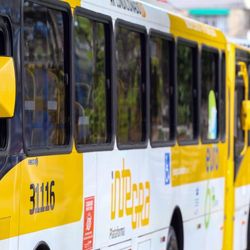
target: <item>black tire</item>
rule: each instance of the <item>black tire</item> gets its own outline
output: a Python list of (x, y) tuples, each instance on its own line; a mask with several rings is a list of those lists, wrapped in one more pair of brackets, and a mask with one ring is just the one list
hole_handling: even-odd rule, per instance
[(50, 250), (49, 246), (44, 242), (40, 243), (36, 248), (35, 246), (34, 250)]
[(245, 250), (250, 250), (250, 213), (249, 211), (248, 221), (247, 236), (247, 249)]
[(178, 250), (178, 243), (177, 238), (174, 227), (170, 226), (168, 234), (167, 242), (167, 246), (166, 250)]

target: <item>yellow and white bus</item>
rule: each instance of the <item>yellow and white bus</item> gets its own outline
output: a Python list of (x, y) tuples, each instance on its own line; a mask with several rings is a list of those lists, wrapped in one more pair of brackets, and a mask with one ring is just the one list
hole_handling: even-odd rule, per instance
[(0, 250), (89, 250), (94, 249), (111, 250), (214, 249), (250, 249), (250, 229), (249, 210), (250, 198), (249, 147), (250, 109), (248, 79), (250, 50), (230, 42), (220, 30), (174, 14), (153, 5), (133, 0), (70, 0), (66, 1), (48, 0), (0, 0), (0, 193)]

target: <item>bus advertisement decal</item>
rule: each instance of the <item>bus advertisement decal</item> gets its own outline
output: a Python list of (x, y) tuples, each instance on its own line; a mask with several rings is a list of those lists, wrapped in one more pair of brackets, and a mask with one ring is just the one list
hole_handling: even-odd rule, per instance
[(93, 243), (94, 225), (94, 214), (95, 202), (95, 198), (96, 197), (92, 196), (84, 199), (84, 226), (83, 245), (83, 250), (92, 250), (93, 248)]
[(209, 173), (213, 171), (217, 171), (219, 167), (219, 150), (217, 146), (215, 144), (213, 147), (209, 148), (207, 148), (206, 155), (206, 169), (207, 173)]
[(136, 183), (137, 182), (132, 182), (132, 173), (130, 169), (125, 167), (125, 161), (123, 158), (123, 166), (122, 170), (117, 170), (112, 172), (111, 198), (111, 220), (115, 220), (117, 218), (123, 218), (127, 216), (131, 216), (131, 225), (132, 229), (137, 229), (149, 225), (150, 213), (150, 182), (148, 181)]
[(170, 183), (170, 153), (168, 152), (169, 153), (165, 153), (165, 185), (169, 185)]
[(116, 0), (110, 0), (111, 5), (120, 9), (128, 11), (138, 15), (141, 15), (142, 17), (146, 17), (146, 12), (144, 7), (143, 4), (139, 3), (129, 0), (122, 0), (124, 1)]

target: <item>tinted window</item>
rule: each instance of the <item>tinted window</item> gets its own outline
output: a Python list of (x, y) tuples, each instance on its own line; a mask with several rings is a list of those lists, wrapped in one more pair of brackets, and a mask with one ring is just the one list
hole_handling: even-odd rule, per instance
[(201, 67), (202, 71), (201, 78), (202, 78), (201, 89), (202, 96), (201, 103), (201, 131), (203, 139), (218, 139), (218, 114), (219, 108), (218, 110), (219, 105), (218, 100), (219, 95), (218, 94), (218, 53), (206, 50), (202, 50)]
[(119, 144), (133, 144), (141, 142), (145, 140), (145, 115), (143, 110), (145, 106), (145, 102), (142, 90), (143, 85), (145, 90), (144, 62), (143, 61), (145, 55), (144, 42), (144, 36), (140, 33), (118, 26), (116, 39), (117, 51), (118, 86), (118, 104), (117, 139)]
[(196, 118), (196, 114), (195, 109), (197, 108), (196, 83), (195, 69), (196, 63), (196, 49), (190, 46), (185, 44), (179, 43), (177, 51), (178, 55), (177, 60), (177, 93), (178, 97), (177, 114), (177, 136), (179, 141), (185, 141), (194, 139), (196, 135), (196, 123), (195, 125)]
[[(110, 82), (109, 77), (109, 69), (107, 64), (106, 66), (106, 57), (110, 55), (108, 39), (108, 28), (106, 24), (94, 21), (84, 17), (76, 16), (75, 25), (75, 81), (75, 95), (76, 99), (75, 106), (75, 135), (77, 144), (103, 144), (110, 141), (110, 130), (108, 125), (111, 106), (107, 104), (107, 99), (110, 99), (109, 93), (105, 82)], [(110, 57), (107, 62), (110, 62)]]
[(241, 77), (237, 77), (236, 80), (236, 84), (235, 93), (234, 98), (235, 96), (235, 101), (234, 120), (234, 124), (235, 128), (234, 131), (234, 155), (235, 157), (236, 167), (240, 165), (239, 164), (242, 158), (241, 153), (244, 147), (244, 130), (242, 130), (241, 115), (241, 108), (242, 102), (245, 98), (245, 92), (243, 80)]
[(157, 37), (151, 37), (150, 48), (151, 46), (151, 56), (150, 79), (150, 91), (151, 95), (150, 99), (151, 121), (151, 142), (165, 142), (170, 140), (170, 42), (164, 39)]
[(29, 148), (45, 148), (55, 146), (68, 144), (70, 136), (70, 104), (69, 100), (70, 92), (68, 81), (69, 77), (67, 63), (69, 63), (69, 55), (68, 57), (69, 45), (66, 46), (66, 38), (68, 33), (65, 26), (65, 15), (60, 11), (50, 9), (41, 5), (38, 5), (31, 2), (25, 1), (24, 6), (24, 99), (24, 133), (26, 146)]

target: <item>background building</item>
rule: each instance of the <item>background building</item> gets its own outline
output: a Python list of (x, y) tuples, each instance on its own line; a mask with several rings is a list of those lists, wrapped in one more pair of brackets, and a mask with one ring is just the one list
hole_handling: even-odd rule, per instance
[(143, 0), (146, 2), (154, 4), (164, 8), (170, 9), (171, 11), (175, 11), (191, 17), (202, 22), (219, 28), (225, 32), (228, 36), (237, 38), (242, 39), (250, 39), (250, 0), (186, 0)]
[(250, 38), (250, 1), (248, 0), (192, 0), (169, 0), (169, 5), (189, 16), (200, 21), (219, 28), (221, 29), (231, 37), (235, 37), (239, 38), (244, 39)]

